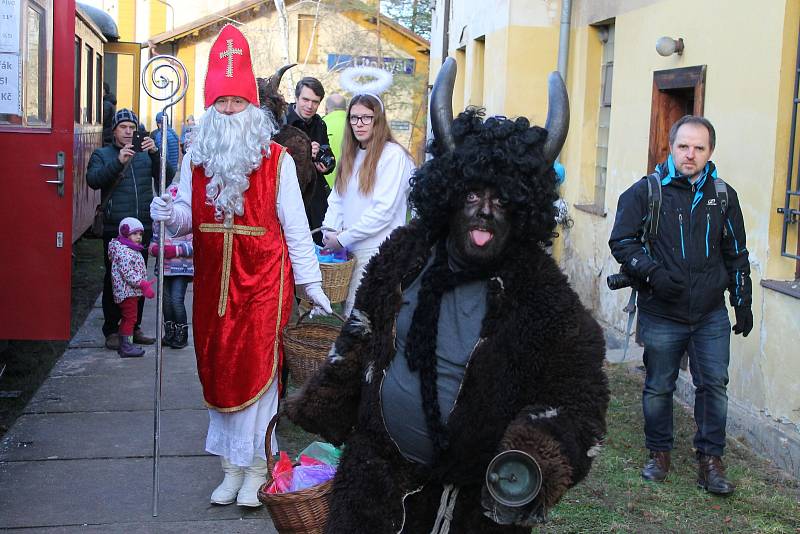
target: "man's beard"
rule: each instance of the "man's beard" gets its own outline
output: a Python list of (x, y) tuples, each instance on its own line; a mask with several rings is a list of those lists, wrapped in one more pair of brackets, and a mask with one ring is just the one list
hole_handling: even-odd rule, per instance
[(264, 153), (269, 157), (269, 142), (278, 129), (270, 113), (250, 104), (244, 111), (231, 115), (220, 114), (212, 105), (203, 116), (192, 143), (191, 151), (193, 164), (202, 165), (206, 175), (210, 180), (206, 187), (206, 203), (214, 207), (216, 220), (222, 222), (228, 227), (232, 226), (234, 215), (241, 217), (244, 213), (244, 193), (249, 187), (249, 175), (260, 167)]

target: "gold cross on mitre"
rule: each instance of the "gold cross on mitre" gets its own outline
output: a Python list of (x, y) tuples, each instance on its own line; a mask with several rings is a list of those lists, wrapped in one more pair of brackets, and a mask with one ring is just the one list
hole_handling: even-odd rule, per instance
[(223, 224), (202, 223), (199, 227), (200, 232), (215, 233), (223, 233), (223, 254), (220, 296), (218, 306), (218, 316), (223, 317), (226, 311), (229, 289), (234, 235), (261, 236), (266, 233), (265, 227), (253, 227), (242, 225), (233, 225), (228, 227)]
[(226, 51), (220, 53), (219, 55), (220, 59), (228, 58), (227, 59), (226, 77), (231, 78), (233, 77), (233, 55), (243, 55), (243, 52), (242, 48), (233, 48), (233, 39), (227, 39), (226, 41), (227, 47)]

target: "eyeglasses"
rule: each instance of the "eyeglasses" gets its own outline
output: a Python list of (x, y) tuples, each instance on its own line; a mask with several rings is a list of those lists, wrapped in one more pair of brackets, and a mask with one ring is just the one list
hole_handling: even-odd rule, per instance
[(349, 123), (352, 125), (357, 125), (360, 120), (363, 125), (370, 125), (374, 119), (374, 115), (349, 115)]

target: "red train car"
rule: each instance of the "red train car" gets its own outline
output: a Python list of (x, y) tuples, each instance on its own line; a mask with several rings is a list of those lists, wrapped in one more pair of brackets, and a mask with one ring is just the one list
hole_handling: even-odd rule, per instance
[(0, 196), (0, 233), (2, 248), (0, 267), (0, 340), (21, 339), (69, 339), (70, 329), (72, 245), (91, 224), (100, 195), (86, 186), (86, 166), (91, 152), (102, 144), (102, 103), (104, 71), (117, 66), (115, 55), (121, 53), (131, 56), (123, 63), (132, 67), (127, 79), (138, 80), (139, 45), (132, 43), (112, 43), (118, 36), (112, 19), (102, 11), (78, 4), (73, 0), (3, 0), (0, 4), (0, 154), (3, 190)]

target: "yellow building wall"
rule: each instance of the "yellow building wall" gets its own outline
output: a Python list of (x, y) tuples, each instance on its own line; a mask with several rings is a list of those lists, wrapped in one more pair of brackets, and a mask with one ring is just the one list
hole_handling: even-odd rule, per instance
[(136, 24), (137, 0), (119, 0), (116, 23), (117, 23), (120, 41), (134, 42), (136, 33)]
[[(622, 311), (628, 292), (610, 292), (605, 286), (605, 277), (618, 269), (607, 246), (619, 194), (646, 173), (649, 138), (653, 71), (707, 64), (705, 113), (717, 130), (717, 147), (713, 157), (721, 176), (737, 191), (746, 223), (752, 273), (755, 328), (750, 337), (732, 336), (729, 395), (734, 402), (798, 422), (800, 418), (800, 401), (796, 377), (800, 375), (800, 359), (785, 356), (797, 352), (800, 318), (797, 300), (760, 287), (759, 280), (769, 277), (792, 278), (794, 261), (779, 257), (780, 216), (775, 213), (783, 198), (794, 65), (797, 44), (798, 2), (777, 1), (754, 4), (743, 0), (665, 0), (619, 14), (615, 19), (616, 37), (606, 196), (607, 218), (574, 209), (575, 204), (590, 203), (593, 197), (597, 110), (599, 106), (599, 42), (586, 25), (572, 28), (568, 83), (572, 113), (569, 138), (562, 154), (568, 177), (561, 191), (570, 204), (574, 227), (564, 232), (561, 263), (575, 288), (599, 319), (623, 332), (626, 318)], [(683, 38), (687, 46), (682, 56), (660, 57), (654, 50), (655, 39), (663, 35)], [(708, 20), (717, 20), (723, 11), (726, 23), (709, 25)]]

